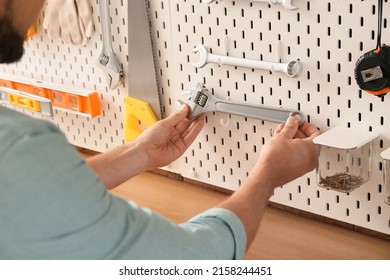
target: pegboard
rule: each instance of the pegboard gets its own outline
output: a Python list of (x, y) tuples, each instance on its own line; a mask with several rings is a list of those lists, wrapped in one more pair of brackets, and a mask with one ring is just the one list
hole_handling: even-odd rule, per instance
[[(372, 168), (372, 179), (357, 190), (346, 194), (317, 187), (315, 171), (275, 190), (272, 201), (384, 233), (390, 234), (390, 206), (385, 203), (385, 188), (383, 180), (383, 168), (379, 153), (390, 145), (390, 132), (388, 128), (390, 95), (380, 98), (361, 92), (354, 79), (354, 68), (356, 60), (364, 53), (376, 47), (377, 13), (376, 0), (364, 1), (291, 1), (298, 10), (290, 11), (280, 6), (242, 0), (234, 1), (217, 1), (207, 5), (200, 1), (171, 0), (167, 1), (149, 1), (152, 24), (152, 36), (157, 56), (156, 66), (163, 95), (164, 109), (166, 116), (176, 110), (176, 101), (183, 90), (193, 89), (197, 82), (201, 82), (219, 98), (235, 101), (302, 110), (309, 120), (324, 132), (338, 125), (363, 128), (365, 130), (379, 133), (380, 137), (374, 141)], [(171, 171), (180, 173), (185, 177), (233, 190), (237, 189), (245, 179), (254, 164), (263, 145), (271, 136), (270, 131), (275, 128), (275, 124), (238, 116), (216, 113), (207, 113), (206, 125), (198, 139), (181, 159), (166, 168)], [(300, 78), (288, 78), (285, 74), (223, 65), (210, 64), (198, 69), (191, 65), (199, 59), (199, 54), (192, 53), (192, 49), (199, 44), (205, 45), (214, 54), (277, 62), (286, 62), (299, 58), (305, 67)], [(390, 42), (390, 33), (387, 27), (387, 17), (390, 8), (386, 0), (384, 7), (384, 26), (382, 37), (383, 43)]]
[[(94, 31), (86, 45), (73, 45), (64, 43), (61, 39), (52, 40), (48, 36), (42, 26), (45, 6), (35, 25), (37, 33), (25, 43), (25, 54), (21, 61), (15, 64), (1, 65), (0, 71), (4, 73), (60, 84), (76, 88), (85, 88), (99, 93), (102, 113), (100, 117), (91, 118), (54, 110), (53, 118), (47, 118), (54, 123), (64, 132), (71, 143), (77, 146), (101, 152), (112, 148), (124, 143), (123, 136), (123, 129), (124, 99), (128, 91), (127, 83), (114, 90), (109, 90), (103, 71), (96, 64), (103, 48), (99, 13), (98, 0), (90, 0), (94, 26)], [(124, 68), (125, 76), (128, 70), (127, 56), (128, 52), (127, 41), (127, 1), (110, 1), (110, 12), (112, 24), (111, 30), (115, 55)], [(27, 111), (22, 111), (33, 116), (41, 119), (41, 116)]]
[[(349, 195), (317, 187), (314, 171), (276, 190), (271, 201), (383, 233), (390, 234), (390, 206), (384, 203), (386, 193), (383, 177), (383, 165), (379, 154), (390, 145), (389, 115), (390, 95), (380, 98), (361, 92), (354, 79), (354, 67), (356, 61), (362, 54), (376, 47), (377, 12), (375, 0), (349, 1), (293, 0), (293, 5), (299, 8), (293, 11), (265, 3), (242, 0), (232, 1), (227, 0), (206, 4), (198, 0), (147, 0), (158, 85), (163, 115), (167, 116), (177, 109), (176, 102), (182, 91), (193, 89), (196, 83), (201, 82), (219, 98), (262, 105), (298, 109), (305, 113), (310, 121), (324, 131), (339, 125), (362, 128), (380, 135), (373, 143), (372, 179)], [(108, 90), (102, 71), (95, 64), (102, 49), (98, 4), (97, 0), (92, 0), (92, 7), (95, 31), (86, 46), (65, 45), (61, 40), (50, 40), (42, 28), (43, 12), (37, 24), (37, 34), (26, 43), (26, 56), (16, 65), (2, 66), (2, 72), (78, 87), (93, 89), (99, 92), (103, 116), (93, 119), (57, 111), (51, 120), (63, 130), (72, 144), (98, 151), (104, 151), (123, 143), (124, 99), (129, 91), (127, 84), (113, 91)], [(271, 137), (271, 130), (275, 128), (276, 124), (243, 117), (218, 113), (208, 113), (203, 131), (182, 158), (164, 168), (194, 180), (232, 190), (236, 190), (245, 179), (252, 168), (264, 143)], [(288, 61), (299, 58), (305, 68), (300, 78), (289, 78), (284, 74), (238, 67), (210, 65), (197, 69), (190, 64), (198, 60), (198, 55), (192, 52), (193, 47), (203, 44), (216, 54), (270, 61)], [(115, 56), (124, 64), (125, 76), (131, 64), (127, 59), (127, 27), (131, 20), (127, 15), (127, 1), (110, 1)], [(388, 28), (389, 1), (385, 1), (382, 43), (390, 43), (390, 32)]]

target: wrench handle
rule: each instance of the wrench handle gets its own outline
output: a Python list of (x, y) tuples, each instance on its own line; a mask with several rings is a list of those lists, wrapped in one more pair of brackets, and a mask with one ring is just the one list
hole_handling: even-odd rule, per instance
[(99, 0), (100, 20), (102, 30), (103, 44), (105, 50), (107, 51), (112, 48), (111, 28), (110, 11), (108, 0)]
[(237, 103), (226, 101), (217, 101), (215, 104), (216, 111), (248, 117), (254, 118), (277, 123), (285, 123), (290, 116), (299, 116), (300, 120), (300, 126), (304, 124), (305, 120), (305, 115), (300, 111), (296, 111), (278, 108), (273, 107), (261, 106), (257, 106), (246, 104)]
[(224, 56), (212, 54), (208, 54), (207, 59), (208, 62), (215, 63), (219, 65), (227, 65), (239, 67), (243, 67), (256, 69), (272, 71), (277, 72), (287, 72), (287, 63), (277, 63), (255, 60), (247, 59), (235, 57)]

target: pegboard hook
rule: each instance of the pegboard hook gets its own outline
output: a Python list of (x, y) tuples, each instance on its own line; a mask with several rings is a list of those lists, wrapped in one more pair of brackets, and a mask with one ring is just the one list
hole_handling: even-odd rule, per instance
[[(225, 119), (221, 118), (220, 121), (221, 126), (225, 128), (229, 126), (230, 122), (230, 114), (226, 114), (226, 118)], [(228, 97), (227, 96), (226, 101), (231, 101), (231, 99), (232, 98)]]
[(230, 122), (230, 119), (229, 114), (227, 114), (225, 119), (221, 118), (220, 121), (221, 126), (225, 128), (229, 126)]
[(227, 57), (228, 53), (229, 39), (230, 38), (226, 35), (224, 39), (224, 44), (225, 54)]

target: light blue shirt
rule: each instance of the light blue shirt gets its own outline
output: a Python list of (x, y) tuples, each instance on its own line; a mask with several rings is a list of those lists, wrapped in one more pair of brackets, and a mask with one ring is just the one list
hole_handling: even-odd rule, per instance
[(35, 119), (0, 106), (0, 259), (240, 259), (244, 256), (246, 245), (246, 235), (242, 222), (235, 214), (225, 209), (211, 209), (200, 214), (183, 224), (178, 225), (169, 221), (152, 211), (138, 207), (135, 203), (129, 203), (111, 194), (105, 187), (56, 126), (49, 122)]

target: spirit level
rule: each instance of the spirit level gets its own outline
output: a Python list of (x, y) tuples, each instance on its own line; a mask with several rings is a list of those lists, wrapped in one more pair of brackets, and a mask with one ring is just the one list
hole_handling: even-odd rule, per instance
[(74, 88), (60, 84), (51, 83), (43, 81), (30, 79), (23, 77), (16, 76), (8, 74), (0, 73), (0, 86), (45, 98), (51, 100), (53, 108), (57, 110), (89, 117), (96, 117), (100, 115), (101, 111), (98, 94), (87, 89)]
[(0, 87), (0, 103), (8, 104), (13, 105), (19, 107), (48, 116), (53, 116), (52, 103), (49, 99), (31, 94), (16, 90), (5, 87)]

